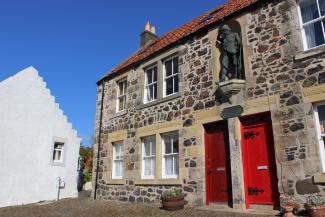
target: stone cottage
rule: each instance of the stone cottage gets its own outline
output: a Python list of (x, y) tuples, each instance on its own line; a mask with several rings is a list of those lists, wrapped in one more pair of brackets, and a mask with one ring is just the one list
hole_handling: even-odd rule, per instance
[[(104, 199), (137, 202), (149, 202), (158, 201), (162, 192), (171, 188), (182, 188), (190, 205), (224, 204), (237, 209), (254, 208), (266, 205), (277, 208), (285, 197), (293, 197), (298, 203), (304, 203), (309, 194), (323, 194), (325, 177), (324, 127), (325, 123), (325, 3), (321, 0), (231, 0), (159, 38), (149, 23), (141, 36), (141, 48), (134, 54), (98, 81), (98, 90), (94, 153), (94, 173), (95, 197)], [(234, 53), (226, 47), (234, 47)]]
[(79, 153), (80, 139), (65, 115), (47, 87), (43, 79), (33, 67), (29, 67), (10, 77), (0, 82), (0, 151), (1, 155), (0, 178), (1, 187), (0, 196), (0, 207), (11, 206), (33, 203), (43, 201), (74, 197), (78, 197), (77, 184), (77, 174)]

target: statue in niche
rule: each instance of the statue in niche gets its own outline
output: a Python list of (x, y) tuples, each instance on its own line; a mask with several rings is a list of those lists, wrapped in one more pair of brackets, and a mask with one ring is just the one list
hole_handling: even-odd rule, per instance
[(221, 71), (219, 77), (220, 82), (226, 81), (232, 79), (242, 79), (242, 42), (240, 37), (237, 32), (233, 32), (228, 25), (224, 25), (220, 28), (219, 32), (216, 45), (220, 48), (221, 52)]

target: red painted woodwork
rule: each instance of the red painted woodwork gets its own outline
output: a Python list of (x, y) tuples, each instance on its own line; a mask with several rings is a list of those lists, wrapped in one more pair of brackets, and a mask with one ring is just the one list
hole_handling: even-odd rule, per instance
[(229, 203), (231, 200), (231, 184), (229, 174), (230, 172), (229, 159), (228, 130), (226, 123), (217, 124), (205, 126), (205, 142), (206, 178), (206, 200), (207, 206), (210, 202), (219, 203)]
[(250, 117), (242, 120), (242, 143), (244, 167), (246, 202), (247, 209), (252, 204), (261, 204), (278, 205), (279, 201), (279, 195), (277, 187), (277, 182), (276, 165), (274, 147), (272, 126), (269, 115), (263, 115), (265, 116)]

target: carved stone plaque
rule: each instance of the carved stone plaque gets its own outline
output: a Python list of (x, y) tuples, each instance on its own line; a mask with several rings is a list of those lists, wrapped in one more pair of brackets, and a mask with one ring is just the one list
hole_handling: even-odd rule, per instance
[(230, 107), (223, 109), (223, 110), (221, 114), (221, 117), (224, 119), (232, 118), (241, 116), (241, 115), (243, 112), (244, 111), (242, 106), (238, 105)]

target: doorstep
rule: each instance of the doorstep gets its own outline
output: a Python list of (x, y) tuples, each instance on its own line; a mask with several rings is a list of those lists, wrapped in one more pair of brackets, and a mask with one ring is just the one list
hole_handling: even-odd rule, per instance
[(278, 216), (279, 214), (279, 210), (275, 210), (267, 208), (267, 209), (260, 208), (256, 209), (238, 209), (230, 208), (229, 206), (221, 205), (210, 205), (202, 207), (197, 207), (196, 209), (208, 211), (212, 211), (230, 213), (236, 213), (247, 214), (263, 216)]

